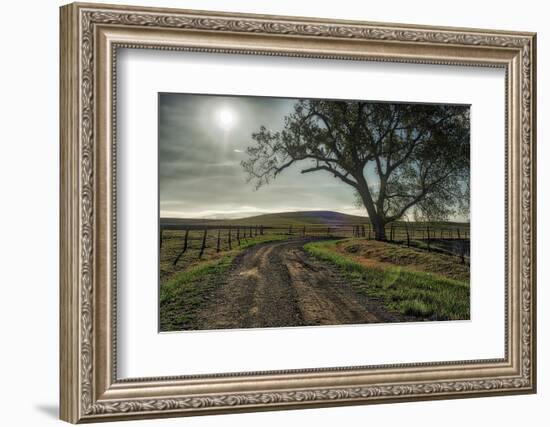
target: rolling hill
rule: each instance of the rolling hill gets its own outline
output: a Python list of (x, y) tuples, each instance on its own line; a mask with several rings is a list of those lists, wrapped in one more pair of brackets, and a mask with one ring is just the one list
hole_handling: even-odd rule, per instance
[(246, 226), (246, 225), (281, 226), (286, 226), (291, 225), (295, 226), (312, 225), (363, 224), (368, 221), (368, 216), (360, 216), (350, 215), (332, 211), (298, 211), (296, 212), (283, 212), (279, 213), (263, 214), (245, 218), (225, 220), (207, 219), (161, 218), (161, 225), (240, 225)]

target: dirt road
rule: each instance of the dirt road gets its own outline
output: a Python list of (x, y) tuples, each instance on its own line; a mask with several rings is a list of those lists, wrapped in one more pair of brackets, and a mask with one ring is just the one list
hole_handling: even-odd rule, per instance
[(400, 321), (396, 315), (386, 312), (378, 302), (357, 294), (335, 269), (311, 257), (304, 251), (303, 246), (308, 239), (261, 244), (251, 248), (235, 259), (232, 270), (227, 275), (207, 306), (198, 312), (200, 329), (212, 329), (317, 325), (354, 324)]

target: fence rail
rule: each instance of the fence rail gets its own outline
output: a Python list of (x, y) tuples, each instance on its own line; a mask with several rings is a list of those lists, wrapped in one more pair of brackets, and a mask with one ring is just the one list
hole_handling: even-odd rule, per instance
[[(241, 246), (242, 240), (270, 234), (300, 237), (337, 238), (358, 237), (370, 240), (376, 238), (372, 224), (368, 223), (356, 224), (311, 224), (305, 225), (287, 224), (267, 226), (262, 224), (256, 225), (245, 225), (233, 224), (229, 225), (169, 224), (161, 224), (159, 238), (160, 249), (166, 239), (182, 239), (182, 248), (173, 262), (173, 266), (177, 264), (183, 254), (193, 246), (199, 252), (198, 257), (202, 258), (206, 247), (215, 247), (217, 252), (222, 251), (224, 247), (229, 250), (235, 246)], [(387, 241), (412, 247), (455, 255), (464, 263), (469, 259), (469, 248), (470, 230), (468, 224), (405, 223), (401, 222), (386, 225), (385, 232)], [(191, 241), (197, 242), (192, 245)]]

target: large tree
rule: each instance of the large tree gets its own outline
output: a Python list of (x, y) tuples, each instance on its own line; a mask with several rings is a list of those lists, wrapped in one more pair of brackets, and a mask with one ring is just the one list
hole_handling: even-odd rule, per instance
[(256, 188), (268, 183), (293, 164), (300, 162), (304, 164), (301, 173), (328, 172), (354, 189), (358, 199), (365, 207), (378, 240), (385, 240), (385, 225), (406, 215), (444, 219), (469, 205), (469, 108), (465, 106), (358, 102), (354, 101), (300, 100), (294, 106), (293, 112), (285, 117), (283, 131), (272, 131), (262, 126), (252, 137), (256, 144), (247, 148), (248, 159), (241, 163), (250, 180), (255, 181)]

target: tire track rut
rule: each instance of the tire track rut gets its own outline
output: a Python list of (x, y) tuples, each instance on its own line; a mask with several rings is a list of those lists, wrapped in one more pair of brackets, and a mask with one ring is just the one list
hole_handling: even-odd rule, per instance
[(358, 324), (402, 321), (399, 316), (385, 311), (379, 302), (357, 293), (335, 268), (309, 256), (302, 246), (312, 239), (294, 240), (262, 244), (252, 247), (236, 258), (232, 267), (206, 306), (198, 312), (198, 329), (256, 328), (317, 325)]

